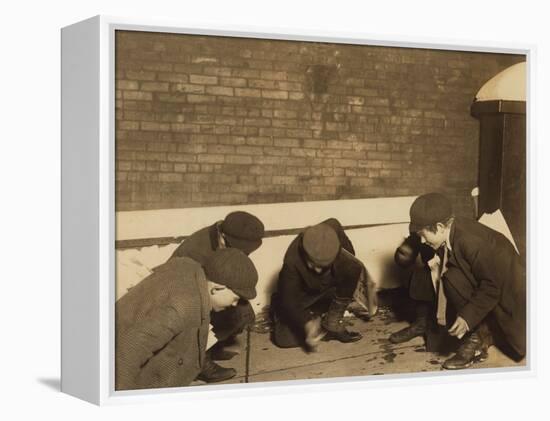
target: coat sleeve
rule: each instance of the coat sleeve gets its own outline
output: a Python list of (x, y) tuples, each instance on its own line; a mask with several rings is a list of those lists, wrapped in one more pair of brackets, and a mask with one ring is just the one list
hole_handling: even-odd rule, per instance
[(497, 306), (501, 295), (502, 283), (496, 265), (499, 260), (497, 253), (494, 249), (482, 244), (480, 244), (475, 247), (462, 247), (466, 260), (470, 265), (471, 270), (476, 283), (474, 287), (473, 292), (468, 302), (458, 313), (468, 324), (471, 331)]
[(339, 221), (335, 218), (330, 218), (322, 222), (332, 227), (335, 231), (340, 241), (342, 247), (346, 250), (353, 255), (355, 255), (355, 250), (351, 241), (346, 234), (344, 229)]
[(117, 337), (116, 350), (116, 390), (134, 389), (140, 387), (147, 387), (147, 385), (137, 385), (138, 377), (141, 369), (154, 354), (157, 351), (161, 349), (170, 342), (170, 340), (183, 331), (183, 319), (176, 309), (170, 305), (166, 305), (153, 311), (130, 328)]
[(280, 299), (279, 306), (286, 319), (296, 327), (303, 328), (308, 319), (308, 313), (303, 309), (303, 305), (302, 301), (304, 294), (302, 287), (302, 279), (296, 268), (295, 268), (285, 262), (280, 273), (279, 278), (278, 291)]

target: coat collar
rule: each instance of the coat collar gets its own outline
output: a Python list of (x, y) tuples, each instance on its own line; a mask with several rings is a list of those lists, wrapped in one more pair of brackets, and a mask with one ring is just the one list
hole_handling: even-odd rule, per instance
[(456, 218), (452, 223), (448, 238), (448, 263), (455, 265), (457, 264), (456, 257), (455, 259), (456, 249), (455, 245), (456, 227)]
[(213, 251), (217, 250), (221, 248), (226, 248), (222, 244), (222, 242), (220, 230), (220, 226), (222, 221), (218, 221), (210, 227), (209, 231), (209, 235), (211, 247)]

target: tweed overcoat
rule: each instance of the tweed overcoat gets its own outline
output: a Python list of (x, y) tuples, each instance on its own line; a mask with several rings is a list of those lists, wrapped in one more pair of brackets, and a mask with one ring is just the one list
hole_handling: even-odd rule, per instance
[[(220, 247), (219, 241), (221, 220), (207, 227), (201, 229), (193, 233), (180, 244), (173, 253), (170, 259), (186, 256), (194, 260), (204, 266), (206, 262)], [(244, 299), (240, 299), (237, 306), (232, 306), (218, 312), (212, 312), (210, 317), (214, 332), (218, 341), (222, 341), (232, 336), (241, 332), (247, 325), (255, 320), (255, 314), (250, 302)]]
[(520, 356), (524, 356), (526, 352), (526, 273), (519, 256), (512, 245), (506, 237), (476, 221), (463, 218), (456, 218), (452, 225), (450, 235), (451, 251), (447, 265), (447, 270), (443, 276), (443, 282), (450, 282), (454, 288), (466, 300), (466, 304), (457, 313), (467, 322), (470, 329), (474, 329), (491, 311), (507, 341)]
[(120, 390), (185, 386), (191, 383), (200, 372), (203, 364), (209, 326), (210, 302), (206, 277), (200, 264), (186, 257), (177, 257), (169, 260), (164, 264), (156, 268), (154, 272), (117, 301), (115, 310), (116, 326), (116, 355), (115, 378), (116, 390)]

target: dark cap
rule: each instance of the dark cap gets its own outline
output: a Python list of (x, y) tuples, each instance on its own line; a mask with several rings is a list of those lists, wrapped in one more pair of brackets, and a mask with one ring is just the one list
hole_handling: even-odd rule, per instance
[(255, 298), (256, 294), (256, 286), (258, 279), (258, 274), (256, 269), (249, 257), (240, 250), (233, 248), (217, 249), (206, 261), (204, 265), (204, 272), (209, 280), (218, 284), (226, 286), (236, 294), (245, 299), (249, 300)]
[(444, 195), (440, 193), (431, 193), (422, 195), (415, 199), (410, 209), (410, 224), (409, 228), (410, 232), (417, 232), (424, 228), (435, 224), (439, 222), (444, 223), (450, 216), (451, 218), (453, 212), (450, 200)]
[(307, 228), (304, 233), (302, 243), (304, 250), (313, 263), (320, 266), (327, 266), (333, 263), (340, 250), (341, 245), (337, 235), (333, 228), (327, 224), (321, 223)]
[(261, 246), (264, 233), (264, 225), (258, 218), (251, 214), (243, 211), (236, 211), (227, 215), (221, 225), (221, 230), (228, 241), (228, 246), (239, 249), (248, 255)]

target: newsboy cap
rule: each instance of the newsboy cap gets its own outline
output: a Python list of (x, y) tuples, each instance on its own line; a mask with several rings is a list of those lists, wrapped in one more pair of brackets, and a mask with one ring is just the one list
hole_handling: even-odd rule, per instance
[(309, 227), (305, 230), (302, 241), (303, 249), (314, 264), (321, 266), (327, 266), (333, 263), (339, 252), (341, 247), (340, 241), (336, 233), (332, 227), (325, 223), (321, 223), (314, 226)]
[(453, 213), (451, 202), (446, 196), (440, 193), (429, 193), (418, 197), (417, 197), (411, 206), (410, 211), (410, 223), (409, 228), (410, 232), (417, 232), (426, 227), (441, 222), (445, 222)]
[(228, 246), (239, 249), (248, 255), (258, 248), (259, 248), (262, 243), (262, 238), (264, 234), (264, 225), (257, 217), (249, 213), (242, 211), (236, 211), (228, 214), (221, 225), (221, 230), (228, 241)]
[(204, 272), (209, 280), (218, 284), (225, 286), (241, 297), (248, 300), (255, 298), (256, 294), (256, 286), (258, 279), (258, 274), (254, 265), (248, 256), (243, 252), (235, 248), (217, 249), (206, 261), (204, 265)]

